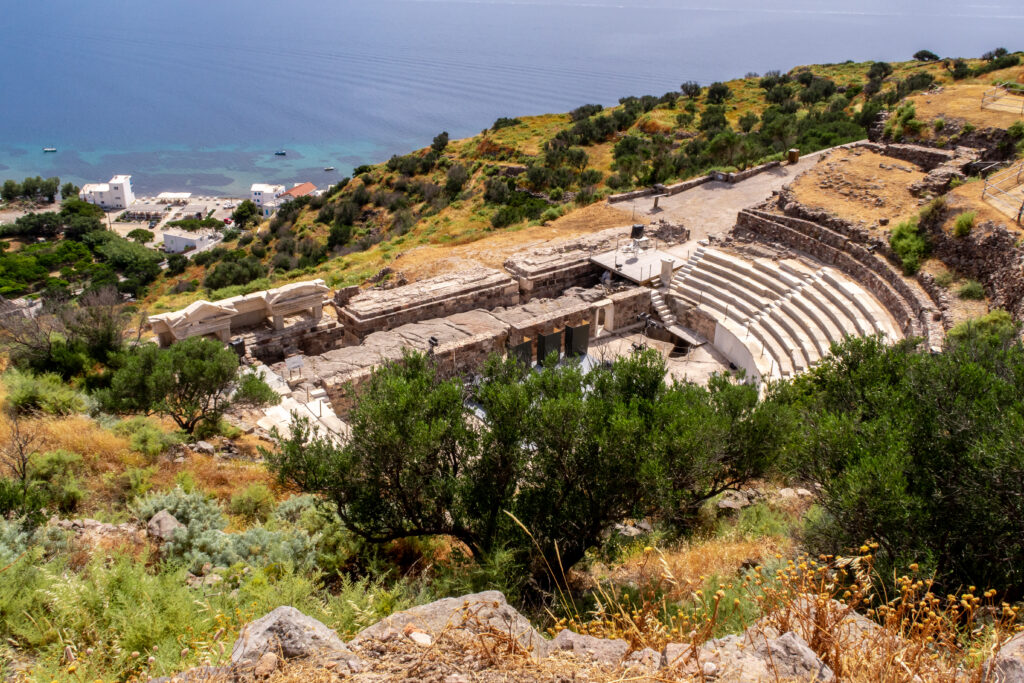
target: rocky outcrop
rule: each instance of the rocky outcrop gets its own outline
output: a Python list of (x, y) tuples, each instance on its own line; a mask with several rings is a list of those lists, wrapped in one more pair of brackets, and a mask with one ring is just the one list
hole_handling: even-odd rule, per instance
[(732, 635), (709, 641), (697, 649), (689, 645), (669, 644), (663, 652), (662, 666), (678, 675), (712, 678), (720, 683), (743, 683), (755, 681), (774, 681), (779, 680), (824, 683), (835, 680), (834, 673), (810, 648), (802, 638), (791, 631), (781, 635), (771, 629), (750, 629), (741, 635)]
[[(363, 630), (347, 644), (325, 625), (291, 607), (280, 607), (245, 627), (232, 649), (230, 667), (193, 669), (161, 682), (204, 680), (212, 674), (216, 680), (260, 680), (269, 677), (292, 660), (305, 660), (303, 672), (321, 668), (359, 680), (383, 680), (379, 672), (416, 671), (417, 680), (469, 680), (475, 673), (495, 664), (494, 653), (523, 655), (537, 667), (591, 667), (622, 672), (638, 680), (691, 678), (729, 683), (784, 680), (823, 683), (835, 680), (833, 672), (814, 652), (797, 627), (784, 633), (764, 620), (743, 633), (709, 641), (699, 646), (669, 644), (660, 652), (647, 648), (635, 650), (625, 640), (599, 638), (564, 630), (549, 642), (496, 590), (450, 598), (398, 612)], [(431, 672), (419, 668), (430, 652), (433, 660), (445, 648), (456, 655), (442, 663), (434, 662)], [(476, 649), (488, 655), (472, 654)]]
[(1024, 683), (1024, 633), (1019, 633), (1009, 640), (994, 657), (990, 658), (983, 666), (983, 671), (987, 676), (986, 680), (992, 683)]
[(473, 635), (499, 634), (510, 637), (524, 650), (536, 657), (544, 657), (550, 649), (550, 645), (523, 615), (509, 605), (503, 594), (497, 591), (488, 591), (460, 597), (444, 599), (396, 613), (362, 631), (349, 644), (355, 647), (366, 641), (393, 637), (395, 633), (421, 631), (436, 639), (442, 632), (451, 632)]
[(320, 622), (307, 616), (293, 607), (282, 606), (246, 626), (234, 644), (231, 655), (231, 662), (238, 669), (254, 668), (262, 662), (265, 669), (269, 666), (269, 661), (262, 659), (268, 652), (287, 660), (315, 656), (319, 658), (344, 662), (352, 672), (359, 669), (358, 660), (336, 633)]
[(149, 536), (158, 542), (163, 543), (171, 540), (176, 530), (184, 527), (168, 510), (164, 509), (156, 513), (147, 523), (147, 531)]

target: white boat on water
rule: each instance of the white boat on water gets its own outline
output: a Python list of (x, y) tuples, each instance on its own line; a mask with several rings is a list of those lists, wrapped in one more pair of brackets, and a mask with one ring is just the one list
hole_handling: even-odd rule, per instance
[(331, 172), (335, 171), (335, 167), (331, 166), (327, 166), (329, 167), (324, 167), (324, 171), (327, 172)]
[(57, 152), (57, 148), (55, 147), (44, 147), (43, 150), (44, 153), (53, 153)]

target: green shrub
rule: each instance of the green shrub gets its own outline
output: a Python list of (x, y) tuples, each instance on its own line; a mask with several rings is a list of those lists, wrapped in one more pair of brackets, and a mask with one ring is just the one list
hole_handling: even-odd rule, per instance
[(224, 528), (226, 521), (219, 505), (200, 492), (187, 493), (179, 487), (168, 491), (152, 493), (135, 501), (131, 508), (134, 515), (141, 521), (147, 521), (158, 512), (165, 509), (180, 523), (197, 531)]
[(265, 522), (269, 518), (275, 507), (275, 500), (271, 491), (263, 484), (252, 484), (242, 491), (234, 494), (230, 500), (229, 509), (232, 514), (241, 516), (251, 523), (256, 521)]
[(1013, 320), (1012, 316), (1004, 310), (998, 309), (979, 317), (959, 323), (948, 332), (947, 336), (951, 341), (959, 343), (977, 339), (988, 340), (998, 344), (1002, 344), (1012, 341), (1017, 335), (1020, 329), (1020, 324)]
[(943, 217), (946, 207), (946, 200), (945, 196), (939, 196), (932, 200), (921, 209), (919, 213), (919, 223), (927, 226), (935, 224)]
[(280, 404), (281, 398), (266, 382), (262, 377), (254, 372), (250, 371), (245, 373), (238, 381), (238, 386), (232, 399), (238, 404), (248, 406), (256, 406), (260, 407)]
[(922, 261), (927, 255), (929, 251), (929, 245), (925, 238), (920, 232), (917, 220), (910, 220), (898, 224), (890, 236), (890, 246), (902, 265), (905, 274), (911, 275), (917, 272), (920, 267)]
[(976, 211), (967, 211), (958, 215), (954, 223), (954, 228), (953, 232), (956, 237), (965, 237), (970, 233), (974, 226), (976, 218)]
[(176, 531), (173, 538), (161, 548), (164, 557), (173, 562), (179, 562), (194, 572), (200, 571), (204, 565), (209, 564), (215, 567), (230, 567), (239, 563), (254, 567), (264, 567), (275, 565), (303, 568), (311, 567), (316, 556), (314, 542), (308, 535), (300, 531), (271, 531), (261, 527), (254, 527), (240, 533), (225, 533), (217, 529), (189, 525), (186, 529)]
[(933, 124), (933, 128), (935, 132), (939, 132), (943, 130), (945, 126), (945, 119), (939, 118), (934, 120)]
[(961, 285), (957, 291), (957, 295), (962, 299), (969, 300), (983, 300), (985, 297), (985, 291), (983, 286), (978, 282), (974, 280), (969, 280), (962, 285)]
[(1017, 121), (1007, 129), (1007, 132), (1014, 141), (1024, 140), (1024, 121)]
[(934, 276), (935, 283), (941, 287), (945, 288), (949, 288), (954, 281), (955, 277), (952, 271), (944, 269)]
[(586, 370), (574, 363), (558, 366), (548, 360), (539, 372), (531, 372), (513, 359), (489, 358), (473, 396), (487, 417), (478, 429), (468, 427), (464, 388), (459, 380), (442, 378), (428, 356), (412, 353), (376, 369), (361, 392), (350, 416), (353, 436), (342, 448), (317, 433), (307, 420), (297, 420), (288, 436), (276, 435), (277, 450), (263, 452), (280, 480), (333, 501), (347, 531), (366, 540), (450, 535), (462, 541), (477, 560), (491, 557), (498, 548), (510, 549), (539, 581), (548, 575), (540, 554), (553, 559), (555, 550), (566, 570), (602, 543), (602, 531), (621, 520), (654, 513), (677, 531), (691, 530), (694, 513), (706, 499), (768, 468), (785, 430), (786, 415), (758, 402), (758, 389), (729, 375), (714, 376), (705, 387), (692, 384), (666, 384), (664, 360), (649, 350)]
[(879, 543), (875, 556), (875, 574), (891, 587), (894, 568), (919, 562), (922, 576), (935, 577), (940, 594), (971, 584), (1005, 591), (1009, 600), (1019, 599), (1024, 589), (1024, 539), (1019, 532), (1019, 520), (1024, 518), (1024, 497), (1020, 496), (1021, 456), (1020, 430), (1024, 422), (1024, 346), (1015, 341), (1009, 344), (951, 342), (941, 353), (931, 353), (907, 342), (888, 347), (881, 339), (854, 339), (833, 347), (832, 355), (793, 382), (782, 394), (800, 410), (800, 434), (793, 442), (795, 472), (822, 487), (818, 501), (820, 512), (809, 519), (803, 538), (813, 553), (846, 554), (870, 540)]
[(60, 513), (69, 514), (75, 510), (85, 495), (76, 476), (82, 461), (81, 455), (63, 450), (56, 450), (33, 456), (31, 464), (31, 476), (34, 486), (42, 491), (48, 506), (55, 507)]
[(3, 380), (8, 390), (8, 404), (19, 413), (39, 412), (51, 415), (66, 415), (83, 412), (86, 408), (86, 403), (82, 395), (65, 384), (57, 374), (46, 373), (37, 375), (12, 369), (3, 375)]
[(315, 496), (307, 494), (293, 496), (279, 503), (273, 513), (274, 518), (282, 522), (290, 524), (298, 524), (305, 513), (316, 508), (318, 499)]
[(137, 416), (122, 421), (115, 425), (113, 431), (119, 435), (129, 437), (132, 449), (153, 459), (172, 446), (182, 442), (181, 434), (164, 432), (151, 420), (142, 416)]

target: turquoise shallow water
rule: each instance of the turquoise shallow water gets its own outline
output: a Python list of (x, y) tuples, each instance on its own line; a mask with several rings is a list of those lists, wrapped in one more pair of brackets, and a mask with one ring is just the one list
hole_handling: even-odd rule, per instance
[[(697, 2), (689, 0), (374, 0), (248, 0), (107, 0), (101, 4), (72, 0), (5, 4), (0, 27), (0, 178), (53, 174), (78, 182), (105, 180), (114, 173), (132, 173), (137, 191), (190, 190), (199, 194), (243, 192), (252, 181), (329, 183), (323, 166), (337, 166), (339, 176), (356, 166), (425, 145), (443, 128), (457, 138), (480, 131), (500, 116), (567, 110), (584, 102), (612, 103), (625, 94), (663, 93), (687, 79), (704, 82), (804, 63), (874, 59), (903, 59), (922, 47), (947, 55), (975, 55), (1003, 44), (1011, 49), (1024, 31), (1024, 5), (1006, 0), (972, 4), (947, 0), (804, 0)], [(53, 145), (61, 151), (43, 155), (41, 147)], [(284, 147), (287, 157), (272, 155)]]

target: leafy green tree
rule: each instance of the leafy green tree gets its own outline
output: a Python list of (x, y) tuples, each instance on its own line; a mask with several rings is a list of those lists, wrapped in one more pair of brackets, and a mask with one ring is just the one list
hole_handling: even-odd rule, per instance
[(869, 79), (884, 79), (893, 73), (893, 68), (888, 62), (873, 62), (868, 70), (867, 75)]
[(710, 391), (689, 384), (666, 386), (662, 356), (649, 350), (585, 372), (578, 364), (557, 365), (553, 357), (535, 372), (510, 359), (489, 358), (467, 404), (467, 392), (459, 379), (443, 379), (428, 357), (415, 353), (376, 369), (358, 396), (351, 414), (352, 436), (341, 448), (299, 421), (288, 436), (276, 435), (277, 449), (264, 455), (281, 481), (330, 499), (345, 527), (367, 541), (382, 542), (407, 537), (446, 535), (460, 539), (479, 560), (505, 547), (541, 582), (550, 581), (547, 565), (571, 568), (589, 549), (599, 546), (608, 527), (629, 517), (654, 514), (685, 530), (699, 502), (764, 472), (788, 432), (773, 406), (759, 407), (756, 389), (723, 379)]
[(27, 199), (36, 199), (40, 192), (41, 187), (44, 181), (39, 175), (34, 177), (27, 177), (22, 181), (21, 188), (21, 196)]
[(250, 224), (255, 224), (258, 220), (259, 212), (252, 200), (245, 199), (233, 211), (231, 217), (234, 225), (241, 230), (246, 228)]
[(693, 100), (699, 97), (702, 91), (700, 84), (694, 81), (687, 81), (681, 84), (680, 89), (684, 96), (692, 100)]
[(474, 434), (466, 423), (460, 382), (440, 379), (426, 356), (409, 354), (399, 363), (392, 363), (375, 370), (350, 417), (352, 436), (345, 448), (338, 448), (314, 432), (306, 422), (297, 422), (287, 438), (279, 437), (279, 450), (267, 453), (268, 462), (282, 480), (292, 482), (304, 490), (330, 496), (343, 523), (354, 533), (375, 543), (408, 537), (448, 535), (465, 542), (474, 554), (482, 552), (483, 543), (465, 515), (461, 492), (470, 484), (465, 479), (467, 463), (476, 451)]
[(928, 50), (920, 50), (913, 55), (913, 59), (924, 62), (932, 62), (937, 61), (940, 59), (938, 55)]
[(187, 257), (181, 254), (170, 254), (167, 259), (167, 274), (173, 276), (182, 274), (186, 269), (189, 262)]
[(449, 135), (446, 130), (444, 131), (433, 138), (431, 146), (431, 150), (440, 155), (447, 147), (449, 143)]
[(242, 400), (258, 404), (261, 400), (251, 385), (262, 380), (244, 380), (249, 387), (247, 396), (235, 398), (231, 395), (235, 388), (239, 362), (236, 354), (219, 342), (200, 337), (191, 337), (163, 350), (152, 344), (146, 344), (119, 355), (113, 362), (115, 368), (110, 378), (110, 388), (101, 393), (101, 401), (108, 409), (122, 413), (161, 414), (170, 417), (183, 430), (192, 433), (201, 422), (215, 423), (229, 406)]
[(40, 183), (39, 190), (40, 194), (50, 203), (54, 202), (58, 193), (60, 185), (60, 179), (57, 177), (50, 177)]
[(713, 497), (763, 475), (771, 468), (791, 437), (793, 426), (793, 413), (776, 401), (759, 401), (757, 386), (743, 382), (743, 376), (715, 375), (706, 387), (690, 384), (678, 384), (656, 403), (653, 421), (662, 426), (658, 431), (656, 478), (663, 483), (654, 490), (663, 519), (679, 532), (691, 530), (695, 524), (701, 504)]
[(699, 125), (700, 130), (712, 134), (729, 128), (724, 106), (719, 105), (707, 106), (701, 114)]
[(155, 235), (152, 231), (141, 228), (137, 228), (129, 232), (126, 236), (127, 238), (140, 244), (144, 244), (153, 240)]
[(1020, 437), (1024, 422), (1024, 350), (1019, 341), (974, 335), (952, 341), (942, 353), (921, 352), (912, 340), (889, 347), (875, 338), (849, 340), (834, 349), (832, 356), (778, 393), (799, 410), (800, 434), (793, 448), (793, 471), (821, 486), (820, 511), (812, 516), (805, 536), (812, 552), (843, 554), (871, 539), (881, 546), (875, 554), (879, 577), (892, 577), (895, 569), (918, 561), (924, 574), (935, 577), (941, 590), (970, 584), (1004, 590), (1012, 600), (1024, 594), (1024, 501), (1019, 492), (1024, 471), (1024, 449)]
[(760, 119), (757, 115), (751, 112), (749, 112), (740, 117), (738, 122), (741, 130), (745, 133), (749, 133), (756, 126)]
[(21, 186), (17, 181), (10, 179), (6, 179), (0, 189), (0, 198), (7, 202), (13, 201), (19, 198), (22, 194)]
[(728, 99), (732, 97), (732, 91), (728, 86), (721, 82), (714, 82), (708, 88), (706, 99), (706, 103), (718, 105), (722, 104)]
[(65, 182), (60, 189), (61, 198), (65, 200), (77, 197), (80, 191), (80, 188), (71, 182)]
[(461, 164), (456, 164), (449, 169), (447, 173), (445, 189), (449, 196), (454, 197), (459, 194), (469, 179), (469, 175), (465, 167)]

